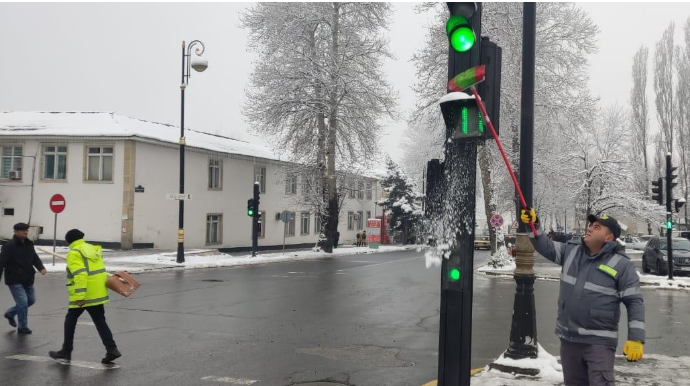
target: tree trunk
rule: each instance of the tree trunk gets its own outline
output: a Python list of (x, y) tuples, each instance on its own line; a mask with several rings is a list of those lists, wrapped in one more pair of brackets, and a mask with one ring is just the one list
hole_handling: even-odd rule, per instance
[(332, 39), (330, 69), (331, 88), (329, 91), (329, 115), (328, 120), (327, 153), (327, 179), (328, 201), (328, 218), (326, 230), (327, 243), (325, 252), (332, 253), (332, 246), (333, 240), (337, 232), (339, 216), (338, 215), (338, 197), (336, 175), (336, 145), (338, 105), (338, 92), (337, 75), (338, 67), (337, 63), (339, 52), (338, 42), (339, 38), (339, 13), (340, 5), (333, 2)]

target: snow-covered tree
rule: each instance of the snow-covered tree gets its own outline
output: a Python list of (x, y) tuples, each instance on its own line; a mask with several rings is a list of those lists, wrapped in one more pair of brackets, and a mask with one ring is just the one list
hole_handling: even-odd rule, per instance
[(673, 100), (673, 83), (674, 57), (674, 39), (675, 25), (672, 21), (664, 32), (662, 38), (656, 43), (655, 56), (654, 79), (655, 101), (658, 119), (666, 152), (673, 152), (674, 126), (673, 111), (674, 107)]
[(249, 46), (259, 54), (251, 78), (244, 111), (255, 131), (261, 134), (277, 148), (285, 150), (293, 162), (305, 166), (299, 175), (313, 175), (315, 170), (320, 182), (320, 202), (313, 206), (321, 216), (322, 230), (325, 235), (323, 249), (332, 253), (333, 239), (337, 231), (339, 202), (338, 196), (337, 169), (349, 169), (352, 164), (365, 165), (374, 158), (381, 129), (380, 118), (393, 115), (395, 97), (386, 81), (381, 64), (390, 54), (381, 32), (387, 25), (391, 11), (388, 3), (258, 3), (243, 14), (242, 24), (249, 32)]
[[(677, 47), (676, 60), (676, 68), (678, 79), (675, 102), (676, 112), (674, 115), (676, 119), (678, 149), (680, 150), (680, 169), (682, 193), (681, 195), (687, 202), (689, 198), (690, 184), (690, 80), (690, 19), (689, 17), (683, 27), (685, 47)], [(688, 205), (684, 205), (684, 212), (685, 223), (688, 224)]]
[(412, 233), (416, 231), (421, 224), (423, 213), (421, 205), (423, 195), (415, 191), (415, 186), (409, 179), (400, 169), (398, 165), (389, 158), (387, 161), (387, 176), (380, 182), (387, 195), (377, 203), (387, 209), (390, 217), (391, 230), (397, 231), (401, 231), (403, 236), (403, 244), (406, 244)]

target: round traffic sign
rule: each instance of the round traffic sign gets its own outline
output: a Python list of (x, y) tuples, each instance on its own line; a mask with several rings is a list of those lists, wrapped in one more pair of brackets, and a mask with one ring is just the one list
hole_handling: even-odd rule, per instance
[(50, 208), (55, 214), (59, 214), (60, 213), (65, 209), (66, 203), (65, 198), (60, 194), (56, 194), (51, 197), (49, 202)]
[(504, 221), (502, 216), (499, 214), (495, 214), (491, 217), (490, 221), (491, 225), (497, 228), (502, 226)]

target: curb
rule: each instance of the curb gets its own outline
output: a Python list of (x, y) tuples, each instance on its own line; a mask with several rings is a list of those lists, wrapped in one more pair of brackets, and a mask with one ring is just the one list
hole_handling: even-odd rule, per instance
[[(476, 368), (471, 370), (470, 372), (470, 376), (473, 376), (481, 372), (486, 368), (484, 367), (480, 367), (482, 368)], [(437, 380), (433, 380), (421, 385), (424, 386), (437, 386)]]

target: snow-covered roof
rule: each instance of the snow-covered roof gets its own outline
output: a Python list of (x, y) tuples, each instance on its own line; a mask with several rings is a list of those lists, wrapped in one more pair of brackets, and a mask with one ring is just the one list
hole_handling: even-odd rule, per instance
[[(180, 132), (179, 127), (171, 125), (137, 119), (115, 114), (110, 112), (2, 112), (0, 116), (0, 136), (54, 136), (77, 137), (91, 136), (104, 137), (134, 137), (150, 139), (178, 145)], [(275, 160), (281, 160), (280, 156), (267, 147), (219, 135), (205, 133), (185, 128), (186, 145), (192, 147), (225, 153), (242, 155)]]

